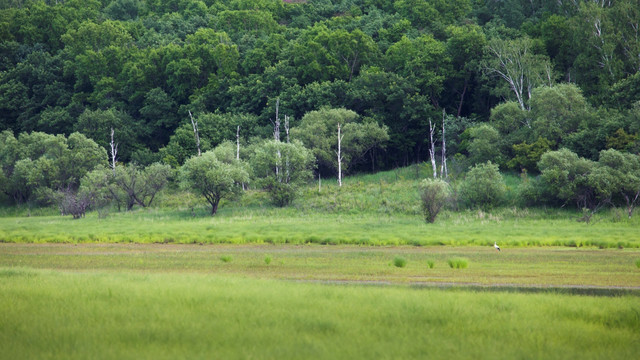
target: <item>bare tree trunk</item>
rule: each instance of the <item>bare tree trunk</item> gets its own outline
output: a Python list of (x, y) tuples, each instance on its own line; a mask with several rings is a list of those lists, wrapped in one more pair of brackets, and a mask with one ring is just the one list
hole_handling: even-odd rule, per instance
[(287, 143), (290, 143), (289, 132), (289, 116), (285, 115), (284, 120), (285, 118), (285, 128)]
[(188, 112), (190, 117), (194, 132), (196, 143), (197, 148), (198, 156), (201, 156), (200, 142), (198, 129), (197, 125), (197, 121), (194, 121), (194, 119), (190, 110)]
[[(275, 121), (273, 121), (274, 125), (274, 138), (278, 143), (280, 140), (280, 131), (279, 108), (279, 98), (277, 98), (276, 107)], [(281, 180), (279, 176), (281, 172), (280, 169), (280, 164), (281, 154), (279, 149), (277, 152), (277, 158), (275, 170), (276, 174), (276, 179), (280, 182), (282, 181)]]
[(339, 123), (338, 124), (338, 149), (337, 153), (338, 167), (338, 181), (340, 188), (342, 185), (342, 181), (341, 164), (342, 160), (341, 149), (341, 141), (343, 136), (341, 134), (341, 127)]
[(430, 143), (430, 147), (429, 152), (433, 170), (433, 178), (435, 179), (437, 176), (437, 169), (435, 157), (435, 149), (434, 145), (433, 136), (435, 129), (432, 125), (431, 119), (429, 119), (429, 123)]
[(440, 173), (441, 177), (446, 179), (448, 176), (448, 171), (446, 161), (446, 150), (445, 129), (445, 111), (443, 108), (442, 130), (442, 143), (441, 168)]
[[(285, 178), (285, 183), (289, 183), (290, 179), (289, 158), (288, 152), (286, 157), (285, 164), (285, 173), (286, 171)], [(285, 115), (284, 120), (285, 118), (285, 128), (287, 144), (291, 143), (290, 142), (289, 133), (289, 116)]]
[(114, 176), (115, 175), (116, 167), (117, 160), (116, 160), (118, 144), (114, 142), (114, 130), (112, 126), (111, 131), (111, 140), (110, 144), (111, 152), (111, 165)]
[(237, 129), (236, 139), (237, 147), (236, 156), (236, 160), (240, 160), (239, 151), (240, 151), (239, 134), (240, 126), (238, 126)]

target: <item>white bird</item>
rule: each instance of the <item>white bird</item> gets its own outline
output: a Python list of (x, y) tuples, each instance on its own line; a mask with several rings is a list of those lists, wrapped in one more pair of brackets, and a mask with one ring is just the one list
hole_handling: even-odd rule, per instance
[(501, 251), (500, 247), (497, 245), (497, 242), (494, 242), (494, 248), (499, 251)]

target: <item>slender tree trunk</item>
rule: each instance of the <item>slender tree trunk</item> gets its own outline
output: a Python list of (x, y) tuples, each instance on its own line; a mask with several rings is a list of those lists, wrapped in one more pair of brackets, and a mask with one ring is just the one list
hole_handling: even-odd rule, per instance
[(117, 153), (117, 149), (118, 145), (114, 140), (114, 130), (112, 126), (111, 131), (111, 140), (110, 144), (111, 152), (111, 167), (114, 175), (115, 175), (116, 167), (117, 159), (116, 161)]
[[(280, 131), (279, 108), (279, 98), (277, 98), (276, 105), (276, 111), (274, 125), (274, 139), (278, 142), (280, 142)], [(280, 166), (281, 162), (280, 163), (281, 155), (280, 150), (278, 150), (277, 153), (277, 157), (275, 170), (276, 176), (277, 181), (281, 182), (280, 176), (281, 172)]]
[(442, 141), (441, 168), (440, 173), (441, 177), (446, 179), (448, 176), (448, 171), (446, 161), (446, 150), (445, 129), (445, 111), (443, 108), (442, 130)]
[(341, 142), (342, 138), (341, 131), (341, 127), (339, 123), (338, 124), (338, 149), (337, 153), (338, 167), (338, 182), (340, 187), (342, 186), (342, 182), (341, 163), (342, 159), (341, 150)]
[(431, 119), (429, 119), (429, 123), (430, 143), (430, 147), (429, 151), (433, 172), (433, 178), (435, 179), (437, 176), (437, 169), (435, 157), (435, 149), (434, 145), (433, 136), (435, 129), (432, 125)]
[(237, 148), (236, 155), (236, 160), (240, 160), (239, 151), (240, 151), (239, 134), (240, 127), (239, 124), (237, 128), (236, 141)]
[(195, 139), (197, 148), (197, 155), (200, 156), (201, 156), (200, 142), (198, 129), (197, 122), (198, 121), (194, 121), (191, 111), (190, 110), (188, 111), (192, 125), (194, 132)]

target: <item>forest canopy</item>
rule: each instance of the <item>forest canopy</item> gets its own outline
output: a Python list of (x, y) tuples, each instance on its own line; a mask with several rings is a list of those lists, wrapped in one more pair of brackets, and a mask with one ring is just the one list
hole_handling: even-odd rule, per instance
[[(640, 1), (471, 0), (346, 0), (340, 1), (222, 0), (0, 0), (0, 131), (9, 130), (16, 136), (38, 132), (80, 139), (80, 133), (107, 149), (112, 128), (116, 129), (120, 161), (147, 165), (159, 161), (177, 168), (196, 152), (188, 111), (200, 120), (204, 151), (215, 148), (226, 140), (236, 141), (237, 126), (242, 144), (271, 137), (277, 102), (280, 114), (290, 116), (293, 133), (303, 134), (312, 125), (302, 123), (306, 116), (335, 109), (352, 112), (357, 120), (352, 126), (386, 129), (385, 143), (375, 147), (365, 160), (353, 165), (355, 171), (401, 166), (429, 159), (429, 119), (438, 130), (446, 125), (447, 153), (467, 160), (469, 166), (489, 160), (503, 169), (538, 171), (537, 163), (545, 152), (567, 148), (582, 158), (597, 161), (602, 150), (610, 149), (638, 154), (640, 126)], [(317, 171), (329, 171), (330, 165), (321, 163)]]

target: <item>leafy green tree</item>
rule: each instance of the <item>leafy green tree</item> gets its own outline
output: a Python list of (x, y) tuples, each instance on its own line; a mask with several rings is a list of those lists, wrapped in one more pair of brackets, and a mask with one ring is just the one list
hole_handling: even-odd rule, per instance
[(624, 199), (624, 203), (627, 209), (628, 217), (631, 218), (634, 210), (640, 200), (640, 156), (622, 152), (612, 149), (601, 151), (598, 166), (602, 171), (591, 175), (592, 181), (596, 182), (603, 187), (602, 193), (609, 192), (613, 194), (619, 195)]
[(302, 119), (299, 125), (291, 130), (291, 136), (295, 139), (300, 139), (305, 146), (312, 151), (317, 160), (320, 171), (329, 171), (335, 175), (338, 168), (336, 153), (338, 144), (337, 125), (341, 124), (344, 137), (341, 144), (343, 160), (343, 167), (347, 173), (349, 168), (361, 161), (365, 161), (367, 156), (372, 157), (376, 149), (384, 148), (385, 144), (389, 139), (386, 126), (381, 126), (372, 121), (358, 121), (359, 117), (355, 112), (344, 109), (325, 109), (307, 113)]
[(187, 160), (180, 170), (181, 185), (186, 189), (203, 196), (211, 206), (211, 216), (216, 215), (220, 202), (223, 198), (228, 199), (232, 198), (241, 194), (242, 190), (241, 184), (248, 182), (249, 176), (245, 166), (242, 161), (235, 160), (229, 161), (219, 160), (214, 151), (208, 151), (199, 156), (194, 156)]
[(506, 186), (503, 178), (499, 171), (498, 166), (489, 161), (482, 164), (478, 164), (470, 169), (466, 175), (460, 186), (460, 197), (463, 203), (469, 207), (477, 207), (487, 209), (501, 204), (504, 200), (506, 193)]
[(115, 141), (119, 143), (119, 150), (118, 154), (121, 160), (125, 161), (129, 160), (132, 152), (138, 147), (137, 137), (145, 134), (135, 133), (145, 128), (138, 125), (132, 117), (125, 113), (116, 109), (100, 110), (92, 110), (86, 109), (79, 117), (74, 126), (74, 130), (83, 134), (92, 139), (101, 146), (105, 148), (109, 148), (110, 139), (110, 132), (113, 127), (115, 134)]
[(388, 69), (408, 78), (412, 79), (424, 95), (428, 96), (433, 105), (437, 105), (439, 97), (443, 89), (443, 85), (445, 78), (449, 73), (451, 59), (447, 56), (445, 44), (428, 35), (424, 35), (414, 39), (410, 39), (405, 36), (398, 42), (390, 46), (385, 55), (386, 62)]
[(171, 172), (170, 166), (165, 164), (155, 163), (145, 168), (141, 168), (136, 164), (130, 163), (124, 166), (118, 166), (116, 167), (113, 181), (116, 185), (125, 195), (124, 201), (128, 210), (131, 210), (135, 204), (145, 207), (150, 206), (158, 192), (163, 189), (166, 185)]
[(581, 123), (589, 120), (593, 115), (591, 108), (578, 87), (572, 84), (559, 84), (552, 87), (541, 87), (534, 90), (531, 99), (531, 114), (533, 118), (532, 125), (533, 131), (536, 137), (542, 137), (552, 141), (557, 144), (562, 144), (562, 140), (568, 135), (578, 131)]
[(492, 161), (497, 164), (503, 163), (503, 158), (501, 148), (501, 138), (499, 132), (491, 126), (486, 124), (482, 124), (470, 129), (471, 140), (468, 147), (469, 157), (472, 164), (477, 164), (484, 163), (488, 161)]
[(514, 155), (508, 162), (508, 166), (513, 169), (519, 169), (531, 171), (537, 171), (537, 164), (544, 153), (550, 151), (553, 143), (541, 137), (539, 137), (536, 141), (530, 144), (523, 142), (519, 144), (515, 144), (512, 146)]
[(597, 205), (596, 195), (589, 181), (589, 176), (595, 166), (595, 162), (580, 157), (571, 151), (565, 148), (555, 151), (551, 151), (543, 154), (538, 164), (541, 173), (540, 179), (545, 191), (555, 198), (563, 202), (574, 201), (579, 209), (594, 209)]
[(553, 84), (554, 78), (551, 65), (547, 57), (543, 55), (535, 54), (533, 49), (534, 43), (528, 36), (511, 40), (505, 40), (498, 38), (494, 38), (489, 41), (486, 50), (488, 55), (486, 60), (483, 65), (487, 74), (496, 76), (504, 80), (503, 84), (507, 85), (507, 89), (500, 95), (507, 96), (510, 94), (514, 95), (518, 104), (522, 110), (530, 110), (529, 100), (531, 99), (533, 89), (537, 87), (545, 84), (549, 86)]
[(291, 143), (280, 142), (275, 140), (268, 140), (256, 146), (254, 152), (250, 158), (250, 163), (258, 186), (266, 190), (275, 204), (282, 207), (290, 204), (295, 198), (299, 187), (312, 178), (312, 170), (314, 163), (314, 157), (311, 151), (304, 147), (300, 141), (294, 139)]
[(437, 216), (443, 207), (450, 199), (451, 192), (449, 184), (441, 179), (429, 179), (425, 179), (421, 182), (420, 187), (421, 205), (425, 219), (428, 223), (434, 223)]

